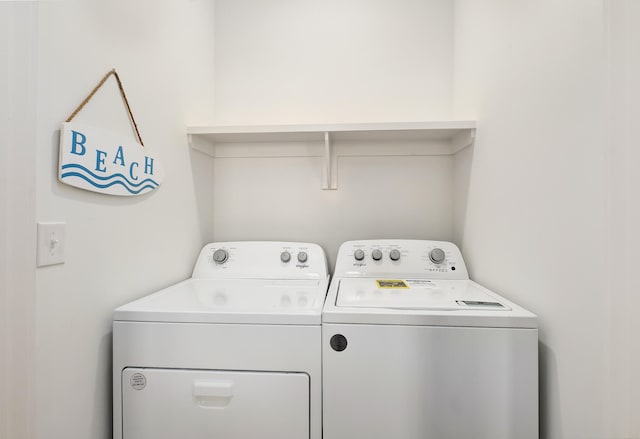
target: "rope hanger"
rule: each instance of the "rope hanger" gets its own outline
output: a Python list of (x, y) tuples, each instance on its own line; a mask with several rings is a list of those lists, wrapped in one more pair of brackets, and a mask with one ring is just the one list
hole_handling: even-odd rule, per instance
[(121, 81), (118, 74), (114, 68), (106, 74), (96, 86), (67, 119), (66, 122), (71, 122), (73, 118), (77, 115), (95, 94), (104, 84), (112, 74), (115, 78), (122, 97), (135, 131), (138, 140), (140, 145), (144, 146), (143, 142), (127, 98)]

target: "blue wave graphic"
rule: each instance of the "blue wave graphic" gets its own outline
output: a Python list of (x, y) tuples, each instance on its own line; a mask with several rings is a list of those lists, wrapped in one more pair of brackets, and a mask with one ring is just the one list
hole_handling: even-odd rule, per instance
[(109, 183), (102, 185), (98, 184), (94, 182), (84, 175), (80, 173), (76, 172), (70, 172), (62, 174), (62, 178), (70, 176), (75, 176), (83, 179), (95, 187), (103, 189), (117, 184), (121, 185), (130, 193), (135, 195), (141, 192), (146, 189), (155, 189), (159, 185), (153, 185), (149, 184), (142, 187), (137, 190), (133, 190), (128, 187), (124, 182), (119, 180), (115, 180)]
[[(94, 178), (106, 182), (102, 184), (95, 181), (83, 173), (75, 171), (66, 172), (61, 175), (61, 179), (68, 177), (77, 177), (84, 180), (96, 188), (103, 189), (116, 185), (120, 185), (131, 194), (136, 195), (147, 189), (153, 190), (160, 185), (150, 177), (137, 183), (130, 182), (123, 174), (118, 173), (107, 176), (98, 176), (83, 166), (76, 164), (68, 164), (62, 166), (62, 169), (75, 168), (85, 172)], [(107, 182), (107, 180), (112, 180)]]
[[(81, 170), (85, 172), (95, 179), (103, 181), (109, 180), (113, 178), (119, 177), (123, 179), (130, 187), (137, 187), (141, 185), (149, 182), (157, 187), (160, 184), (151, 178), (147, 178), (137, 183), (131, 181), (124, 175), (120, 173), (117, 173), (106, 176), (101, 176), (94, 173), (90, 170), (82, 165), (76, 164), (67, 164), (62, 166), (62, 169), (76, 168)], [(75, 173), (68, 173), (68, 175), (80, 176)], [(87, 180), (89, 182), (93, 184), (94, 182)], [(61, 176), (65, 177), (66, 173)], [(97, 185), (96, 185), (96, 187), (102, 187)]]

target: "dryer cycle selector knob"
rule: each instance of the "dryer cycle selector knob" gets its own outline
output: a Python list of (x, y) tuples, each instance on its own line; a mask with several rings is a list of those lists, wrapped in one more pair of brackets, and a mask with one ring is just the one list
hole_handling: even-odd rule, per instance
[(432, 262), (438, 264), (442, 263), (445, 259), (445, 252), (440, 248), (433, 248), (429, 253), (429, 257)]
[(280, 256), (281, 261), (285, 263), (287, 263), (289, 262), (291, 258), (291, 254), (287, 251), (283, 251)]
[(377, 261), (381, 260), (383, 255), (382, 251), (378, 249), (374, 249), (372, 252), (372, 259), (376, 260)]
[(401, 255), (400, 251), (396, 249), (392, 249), (389, 254), (390, 259), (394, 261), (398, 261), (400, 259)]
[(357, 261), (361, 261), (364, 259), (365, 255), (364, 251), (362, 249), (358, 249), (354, 251), (354, 256)]
[(308, 257), (307, 253), (303, 251), (300, 251), (297, 256), (297, 258), (300, 263), (304, 263), (307, 261)]
[(213, 261), (217, 264), (221, 264), (225, 263), (228, 259), (229, 255), (227, 251), (223, 249), (217, 249), (213, 254)]

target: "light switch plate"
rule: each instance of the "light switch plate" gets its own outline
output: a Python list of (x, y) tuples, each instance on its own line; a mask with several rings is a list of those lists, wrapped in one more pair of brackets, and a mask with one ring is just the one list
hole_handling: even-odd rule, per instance
[(66, 223), (58, 223), (48, 222), (50, 223), (39, 222), (37, 225), (37, 267), (41, 267), (51, 265), (64, 263), (65, 239), (65, 229)]

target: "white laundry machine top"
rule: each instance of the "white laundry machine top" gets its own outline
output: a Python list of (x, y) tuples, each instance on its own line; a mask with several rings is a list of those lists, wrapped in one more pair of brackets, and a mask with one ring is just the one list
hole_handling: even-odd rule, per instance
[(201, 250), (191, 278), (120, 307), (114, 311), (114, 320), (120, 321), (195, 323), (264, 324), (319, 324), (329, 279), (324, 251), (317, 244), (285, 242), (226, 242), (208, 244)]
[(456, 245), (451, 242), (419, 240), (366, 240), (345, 242), (339, 249), (334, 278), (331, 284), (323, 312), (323, 323), (401, 324), (416, 325), (491, 327), (537, 328), (535, 315), (469, 279), (468, 273), (462, 256)]

